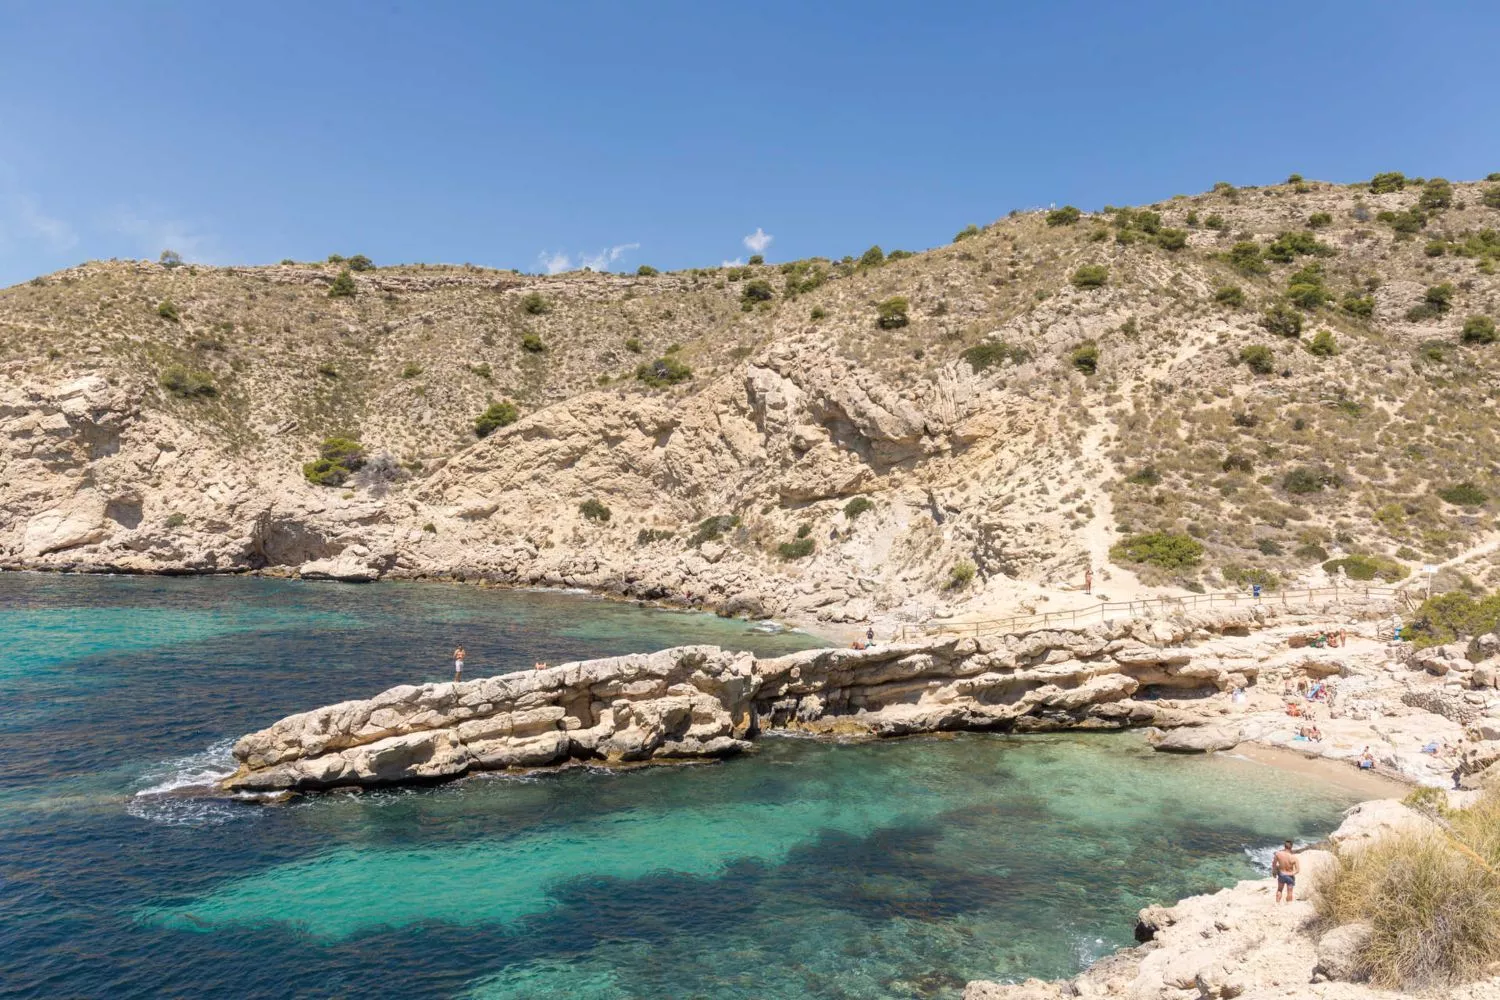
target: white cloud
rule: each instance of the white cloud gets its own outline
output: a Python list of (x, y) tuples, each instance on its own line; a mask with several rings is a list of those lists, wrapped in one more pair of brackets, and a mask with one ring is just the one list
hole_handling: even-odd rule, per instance
[(169, 249), (181, 255), (184, 260), (208, 263), (213, 256), (214, 238), (201, 232), (194, 224), (165, 216), (158, 212), (122, 207), (116, 209), (106, 221), (109, 228), (133, 241), (137, 250), (142, 256), (154, 259), (161, 251)]
[(764, 232), (762, 228), (758, 227), (755, 232), (744, 237), (742, 243), (754, 254), (762, 254), (770, 246), (774, 239), (772, 235)]
[(45, 214), (30, 197), (19, 196), (14, 199), (15, 214), (21, 231), (42, 242), (50, 251), (58, 253), (66, 252), (78, 244), (78, 237), (71, 225), (64, 221)]
[(720, 267), (736, 267), (744, 265), (744, 260), (741, 258), (737, 258), (730, 260), (722, 260)]
[(579, 256), (576, 265), (571, 255), (561, 251), (555, 252), (543, 251), (538, 256), (539, 261), (549, 274), (555, 274), (570, 270), (575, 267), (588, 269), (598, 272), (607, 271), (627, 253), (641, 247), (637, 241), (604, 248), (595, 253), (584, 253)]
[(538, 256), (538, 260), (548, 274), (558, 274), (571, 269), (572, 265), (571, 258), (564, 252), (550, 253), (543, 250)]

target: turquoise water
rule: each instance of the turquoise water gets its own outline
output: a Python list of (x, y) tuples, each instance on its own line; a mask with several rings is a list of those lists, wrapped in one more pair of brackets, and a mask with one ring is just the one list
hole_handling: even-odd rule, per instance
[(1137, 908), (1256, 875), (1259, 851), (1284, 837), (1311, 838), (1333, 828), (1349, 794), (1232, 758), (1169, 758), (1144, 751), (1138, 735), (964, 736), (845, 746), (770, 736), (751, 755), (724, 763), (620, 771), (578, 770), (526, 779), (483, 775), (439, 788), (327, 795), (270, 807), (192, 795), (189, 788), (225, 768), (227, 742), (288, 712), (446, 674), (448, 650), (463, 641), (475, 673), (704, 640), (770, 654), (811, 644), (807, 635), (756, 636), (744, 624), (569, 596), (422, 585), (335, 586), (239, 579), (149, 580), (0, 575), (0, 954), (0, 987), (23, 995), (263, 997), (297, 996), (854, 998), (957, 997), (966, 979), (1065, 975), (1129, 939)]

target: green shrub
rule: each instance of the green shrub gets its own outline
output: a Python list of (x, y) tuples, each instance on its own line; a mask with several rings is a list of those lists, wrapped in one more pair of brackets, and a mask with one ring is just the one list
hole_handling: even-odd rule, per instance
[(1262, 375), (1272, 374), (1275, 370), (1275, 363), (1274, 352), (1269, 346), (1261, 344), (1253, 344), (1245, 346), (1240, 352), (1239, 360), (1248, 366), (1252, 372)]
[(812, 538), (803, 536), (793, 541), (783, 542), (777, 546), (777, 555), (784, 560), (793, 560), (803, 558), (812, 554), (815, 550), (815, 543)]
[(317, 374), (326, 378), (335, 380), (339, 378), (339, 372), (336, 366), (329, 362), (319, 363), (316, 369)]
[(328, 297), (332, 298), (355, 297), (357, 293), (357, 286), (347, 268), (340, 272), (329, 287)]
[(167, 529), (174, 529), (184, 526), (188, 520), (185, 514), (178, 512), (174, 512), (166, 518), (164, 524)]
[(1310, 255), (1324, 257), (1335, 255), (1336, 251), (1331, 247), (1318, 241), (1311, 231), (1282, 232), (1265, 248), (1265, 257), (1280, 263), (1291, 263), (1299, 256)]
[(1236, 471), (1251, 474), (1254, 470), (1254, 461), (1251, 456), (1237, 452), (1229, 452), (1220, 463), (1222, 470), (1227, 473)]
[(180, 319), (180, 314), (177, 306), (169, 298), (159, 303), (156, 309), (156, 313), (159, 317), (172, 322), (178, 322)]
[(1289, 301), (1297, 307), (1307, 311), (1313, 311), (1327, 304), (1332, 299), (1332, 294), (1327, 288), (1320, 284), (1295, 283), (1288, 286), (1287, 296)]
[(1462, 339), (1465, 343), (1488, 344), (1494, 343), (1497, 339), (1495, 322), (1487, 316), (1476, 315), (1468, 318), (1462, 329)]
[(1442, 500), (1454, 505), (1468, 507), (1480, 507), (1490, 499), (1484, 491), (1471, 482), (1466, 481), (1435, 491)]
[(1226, 285), (1216, 289), (1214, 293), (1214, 300), (1219, 304), (1237, 308), (1244, 306), (1245, 296), (1242, 289), (1236, 285)]
[(355, 472), (364, 466), (366, 458), (362, 445), (352, 439), (337, 436), (326, 438), (320, 445), (318, 459), (303, 465), (303, 472), (306, 479), (315, 485), (334, 487), (341, 486)]
[(1368, 318), (1373, 315), (1375, 302), (1373, 296), (1366, 295), (1362, 296), (1355, 291), (1346, 292), (1341, 301), (1341, 309), (1350, 314), (1362, 318)]
[(1500, 209), (1500, 186), (1489, 186), (1484, 189), (1481, 196), (1481, 203), (1486, 207)]
[(414, 363), (409, 363), (405, 365), (400, 373), (400, 378), (405, 379), (410, 379), (415, 378), (423, 374), (425, 369), (421, 365)]
[(885, 258), (886, 262), (892, 262), (908, 258), (915, 256), (915, 252), (899, 249), (888, 252)]
[(609, 508), (596, 498), (589, 498), (579, 504), (578, 509), (580, 513), (585, 519), (602, 523), (607, 522), (611, 519), (611, 512)]
[(1293, 550), (1292, 555), (1305, 562), (1317, 563), (1328, 560), (1328, 553), (1323, 547), (1315, 543), (1306, 543)]
[(655, 268), (649, 265), (643, 264), (637, 268), (636, 275), (642, 277), (652, 277), (657, 276), (660, 272)]
[(523, 296), (520, 302), (522, 311), (529, 315), (542, 315), (551, 311), (551, 304), (542, 296), (540, 292), (532, 291)]
[(709, 541), (716, 541), (726, 532), (740, 525), (740, 517), (733, 515), (724, 514), (706, 518), (698, 524), (694, 532), (687, 541), (688, 547), (697, 547)]
[(691, 369), (678, 359), (669, 356), (665, 356), (649, 363), (644, 362), (636, 367), (635, 377), (649, 386), (656, 388), (678, 384), (692, 377)]
[(1227, 254), (1227, 259), (1231, 266), (1242, 274), (1253, 275), (1264, 273), (1266, 269), (1263, 259), (1263, 251), (1259, 244), (1252, 241), (1242, 241), (1234, 243)]
[(1409, 634), (1414, 645), (1419, 648), (1449, 643), (1461, 638), (1474, 637), (1500, 630), (1500, 593), (1477, 600), (1466, 592), (1461, 590), (1428, 598), (1417, 610), (1409, 627)]
[(977, 572), (975, 565), (971, 561), (963, 560), (951, 567), (947, 587), (955, 590), (967, 588), (973, 581)]
[(328, 255), (326, 259), (327, 263), (338, 264), (342, 263), (346, 260), (343, 256), (336, 253)]
[(160, 374), (160, 384), (173, 395), (183, 398), (204, 398), (214, 396), (218, 393), (211, 374), (205, 371), (189, 369), (181, 365), (170, 365)]
[(1163, 228), (1155, 235), (1155, 242), (1163, 249), (1174, 252), (1185, 248), (1187, 244), (1187, 233), (1184, 229), (1172, 228)]
[(909, 303), (905, 297), (896, 296), (877, 303), (877, 326), (883, 329), (891, 329), (904, 327), (909, 323), (908, 316)]
[(1212, 213), (1204, 219), (1204, 226), (1209, 229), (1221, 232), (1227, 231), (1228, 227), (1227, 221), (1220, 215), (1216, 213)]
[(1429, 257), (1438, 257), (1443, 256), (1446, 252), (1447, 245), (1440, 240), (1432, 240), (1424, 247), (1424, 254)]
[(857, 496), (849, 500), (842, 509), (847, 520), (852, 521), (875, 506), (869, 498), (862, 496)]
[(1307, 225), (1309, 229), (1317, 229), (1326, 227), (1332, 224), (1333, 220), (1331, 214), (1327, 212), (1317, 212), (1310, 215), (1307, 220)]
[(537, 354), (545, 352), (547, 348), (541, 337), (537, 334), (533, 332), (525, 332), (521, 339), (520, 345), (522, 349), (528, 352)]
[(657, 542), (669, 540), (674, 537), (674, 532), (667, 530), (643, 528), (638, 531), (636, 542), (637, 546), (644, 546)]
[(1066, 205), (1060, 208), (1054, 209), (1045, 214), (1046, 224), (1050, 227), (1073, 225), (1081, 218), (1081, 211), (1073, 205)]
[(809, 317), (811, 321), (816, 322), (826, 318), (829, 314), (827, 310), (821, 306), (815, 306), (810, 310)]
[(1320, 330), (1313, 337), (1308, 346), (1308, 351), (1315, 356), (1324, 357), (1331, 357), (1337, 355), (1340, 351), (1334, 336), (1329, 330)]
[(746, 282), (742, 289), (741, 296), (741, 309), (747, 311), (761, 303), (770, 302), (774, 297), (774, 292), (768, 281), (764, 279), (756, 279)]
[(1400, 172), (1387, 172), (1377, 174), (1370, 182), (1369, 186), (1372, 193), (1381, 194), (1398, 192), (1404, 188), (1406, 183), (1406, 177)]
[(1108, 268), (1103, 265), (1085, 265), (1078, 268), (1071, 277), (1071, 283), (1077, 288), (1092, 288), (1104, 286), (1108, 280)]
[(975, 224), (970, 224), (958, 232), (953, 238), (953, 242), (958, 242), (979, 235), (980, 231), (979, 227)]
[(1327, 561), (1323, 565), (1324, 570), (1333, 575), (1342, 570), (1348, 579), (1365, 582), (1377, 579), (1387, 582), (1395, 582), (1406, 578), (1409, 572), (1406, 566), (1385, 556), (1357, 554)]
[(978, 373), (1004, 361), (1020, 364), (1031, 359), (1031, 354), (1026, 349), (1010, 345), (1003, 341), (987, 341), (970, 347), (961, 352), (960, 356), (967, 361), (974, 372)]
[(1265, 590), (1273, 590), (1281, 585), (1281, 580), (1275, 572), (1264, 568), (1230, 564), (1223, 567), (1222, 574), (1227, 582), (1243, 587), (1259, 585)]
[(165, 249), (160, 253), (159, 262), (164, 268), (173, 269), (182, 266), (183, 260), (179, 253), (169, 249)]
[(1290, 470), (1283, 476), (1281, 487), (1285, 492), (1301, 495), (1318, 493), (1327, 488), (1340, 488), (1343, 484), (1342, 477), (1328, 469), (1302, 466)]
[(1303, 326), (1302, 316), (1294, 309), (1284, 303), (1277, 302), (1268, 307), (1262, 316), (1260, 323), (1267, 331), (1284, 337), (1293, 338), (1300, 336)]
[(625, 340), (624, 344), (625, 348), (633, 353), (641, 353), (642, 349), (642, 345), (639, 339), (634, 337), (630, 337)]
[(1075, 369), (1087, 376), (1091, 376), (1097, 373), (1099, 357), (1099, 349), (1094, 341), (1090, 340), (1083, 343), (1073, 349), (1069, 356), (1070, 362)]
[(498, 429), (516, 422), (519, 416), (519, 410), (513, 402), (506, 400), (490, 404), (487, 408), (476, 420), (474, 426), (476, 434), (480, 439), (486, 437)]
[(486, 362), (480, 362), (468, 366), (471, 373), (485, 380), (491, 380), (493, 376), (491, 366)]
[(1453, 190), (1451, 183), (1442, 178), (1433, 178), (1426, 181), (1418, 201), (1418, 207), (1429, 211), (1445, 209), (1452, 206)]
[(348, 258), (346, 262), (348, 269), (354, 272), (363, 272), (374, 270), (375, 266), (372, 261), (368, 256), (361, 254), (357, 254)]
[(1200, 562), (1203, 552), (1203, 545), (1188, 535), (1164, 532), (1147, 533), (1130, 535), (1115, 544), (1110, 550), (1111, 558), (1117, 561), (1152, 565), (1171, 570), (1192, 567)]
[(753, 266), (760, 266), (765, 264), (764, 256), (760, 254), (753, 254), (748, 259), (747, 264)]
[(885, 263), (885, 255), (880, 246), (876, 245), (866, 250), (860, 257), (857, 263), (859, 268), (868, 268), (879, 267)]
[(1131, 484), (1153, 486), (1158, 485), (1163, 478), (1159, 470), (1152, 464), (1148, 464), (1125, 478)]

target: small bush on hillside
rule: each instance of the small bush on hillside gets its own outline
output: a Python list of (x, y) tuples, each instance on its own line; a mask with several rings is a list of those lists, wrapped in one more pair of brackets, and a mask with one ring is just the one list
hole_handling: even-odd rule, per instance
[(493, 376), (491, 366), (486, 362), (480, 362), (468, 366), (471, 373), (485, 380), (491, 380)]
[(519, 416), (519, 410), (513, 402), (507, 400), (491, 404), (476, 420), (474, 425), (476, 434), (480, 439), (486, 437), (498, 429), (516, 422)]
[(642, 264), (637, 268), (636, 275), (642, 277), (652, 277), (656, 276), (660, 273), (657, 269), (650, 265)]
[(329, 287), (328, 297), (332, 298), (355, 297), (357, 293), (357, 286), (347, 268), (340, 272)]
[(1159, 470), (1153, 464), (1149, 464), (1126, 477), (1126, 481), (1133, 484), (1152, 486), (1159, 485), (1163, 478)]
[(339, 372), (336, 366), (329, 362), (319, 363), (316, 369), (317, 373), (322, 377), (335, 380), (339, 378)]
[(1480, 507), (1490, 499), (1484, 491), (1471, 482), (1466, 481), (1435, 491), (1442, 500), (1454, 505), (1468, 507)]
[(1226, 220), (1220, 215), (1216, 213), (1212, 213), (1205, 218), (1203, 223), (1206, 228), (1220, 232), (1224, 232), (1229, 228)]
[(1073, 349), (1069, 356), (1069, 361), (1075, 369), (1087, 376), (1091, 376), (1097, 373), (1099, 357), (1099, 350), (1096, 343), (1091, 340), (1083, 343)]
[(885, 263), (885, 255), (882, 249), (879, 245), (875, 245), (866, 250), (860, 257), (857, 262), (858, 267), (863, 268), (879, 267)]
[(1336, 356), (1339, 352), (1339, 348), (1333, 334), (1327, 330), (1320, 330), (1313, 337), (1308, 346), (1308, 351), (1315, 356), (1324, 357)]
[(1417, 322), (1438, 317), (1450, 311), (1455, 288), (1447, 282), (1427, 288), (1422, 301), (1407, 311), (1407, 320)]
[(810, 320), (814, 322), (820, 321), (828, 316), (828, 312), (823, 306), (814, 306), (810, 311), (809, 316)]
[(1245, 588), (1257, 585), (1268, 591), (1281, 586), (1281, 580), (1277, 574), (1267, 569), (1233, 564), (1223, 566), (1222, 575), (1227, 582)]
[(1417, 610), (1408, 630), (1413, 643), (1418, 648), (1449, 643), (1462, 638), (1474, 637), (1500, 630), (1500, 593), (1477, 600), (1467, 592), (1455, 591), (1427, 599)]
[(1327, 488), (1340, 488), (1343, 484), (1343, 478), (1330, 470), (1303, 466), (1289, 470), (1284, 476), (1281, 483), (1282, 489), (1288, 493), (1300, 495), (1318, 493)]
[(1406, 179), (1402, 172), (1386, 172), (1377, 174), (1370, 182), (1369, 186), (1372, 193), (1379, 194), (1393, 193), (1401, 190), (1405, 187)]
[(348, 269), (354, 272), (363, 272), (374, 270), (375, 266), (370, 258), (363, 254), (357, 254), (348, 258), (346, 262)]
[(405, 379), (410, 379), (415, 378), (423, 374), (425, 369), (421, 365), (414, 363), (409, 363), (405, 365), (400, 373), (400, 378)]
[(909, 301), (904, 297), (896, 296), (877, 303), (877, 325), (883, 329), (891, 329), (905, 327), (909, 321), (908, 317)]
[(738, 516), (725, 514), (706, 518), (697, 525), (694, 532), (687, 541), (688, 547), (697, 547), (709, 541), (716, 541), (726, 532), (736, 527), (741, 523)]
[(769, 302), (774, 299), (774, 292), (767, 280), (763, 279), (753, 279), (744, 284), (741, 294), (741, 308), (745, 311), (749, 311), (761, 303)]
[(1155, 242), (1163, 249), (1174, 252), (1185, 248), (1187, 244), (1187, 233), (1184, 229), (1172, 228), (1163, 228), (1155, 235)]
[(1243, 291), (1238, 285), (1228, 285), (1217, 288), (1214, 293), (1214, 300), (1219, 304), (1237, 308), (1244, 306), (1245, 296)]
[(545, 352), (547, 348), (544, 342), (540, 336), (533, 332), (527, 332), (523, 334), (520, 343), (521, 348), (527, 352), (537, 354)]
[(1265, 249), (1265, 257), (1280, 263), (1291, 263), (1299, 256), (1310, 255), (1324, 257), (1334, 255), (1336, 251), (1331, 247), (1318, 241), (1312, 232), (1306, 230), (1280, 233)]
[(1481, 203), (1486, 207), (1500, 209), (1500, 186), (1489, 186), (1484, 189), (1481, 196)]
[(691, 369), (685, 364), (673, 357), (661, 357), (652, 362), (639, 364), (635, 372), (635, 377), (649, 386), (656, 388), (678, 384), (692, 377)]
[(1046, 224), (1051, 227), (1071, 225), (1077, 222), (1081, 217), (1081, 211), (1073, 205), (1067, 205), (1050, 211), (1046, 214)]
[(632, 337), (626, 339), (624, 343), (625, 348), (633, 353), (641, 354), (642, 348), (641, 342), (638, 338)]
[(1439, 210), (1451, 207), (1453, 196), (1453, 189), (1450, 182), (1442, 178), (1432, 178), (1425, 183), (1417, 205), (1424, 210)]
[(851, 499), (844, 505), (843, 512), (847, 520), (852, 521), (875, 506), (869, 498), (863, 496), (859, 496)]
[(203, 398), (216, 396), (217, 390), (210, 373), (187, 368), (181, 365), (172, 365), (165, 369), (160, 375), (160, 384), (172, 394), (181, 398)]
[(760, 266), (765, 264), (764, 256), (760, 254), (753, 254), (748, 259), (747, 264), (753, 266)]
[(523, 296), (520, 302), (522, 311), (529, 315), (542, 315), (551, 311), (551, 305), (538, 291), (532, 291)]
[(1422, 231), (1427, 223), (1427, 218), (1424, 212), (1416, 208), (1399, 211), (1383, 211), (1377, 214), (1377, 220), (1391, 227), (1394, 232), (1401, 236), (1412, 236)]
[(1494, 343), (1497, 338), (1495, 321), (1486, 316), (1476, 315), (1468, 318), (1462, 329), (1462, 339), (1465, 343), (1486, 344)]
[(1227, 259), (1231, 266), (1243, 274), (1252, 275), (1264, 273), (1266, 269), (1263, 259), (1263, 251), (1259, 244), (1252, 241), (1241, 241), (1234, 244), (1228, 252)]
[(180, 512), (174, 512), (167, 517), (164, 522), (164, 526), (169, 529), (174, 529), (186, 525), (188, 519), (186, 515)]
[(812, 554), (815, 550), (815, 543), (812, 538), (803, 536), (791, 541), (780, 543), (777, 548), (777, 555), (784, 560), (793, 560), (803, 558)]
[(1287, 295), (1288, 300), (1294, 305), (1306, 311), (1313, 311), (1326, 305), (1332, 298), (1332, 293), (1320, 283), (1316, 284), (1298, 282), (1289, 285)]
[(1335, 575), (1341, 570), (1348, 579), (1363, 582), (1379, 579), (1386, 582), (1394, 582), (1404, 579), (1409, 573), (1406, 566), (1385, 556), (1356, 554), (1323, 563), (1323, 569), (1331, 575)]
[(1277, 302), (1267, 308), (1261, 318), (1260, 323), (1267, 331), (1284, 337), (1295, 338), (1300, 336), (1303, 326), (1302, 315), (1286, 304)]
[(947, 588), (956, 590), (967, 588), (974, 580), (977, 570), (974, 564), (966, 560), (962, 560), (953, 566), (950, 570)]
[(638, 531), (636, 542), (637, 546), (644, 546), (657, 542), (669, 540), (674, 537), (674, 532), (667, 530), (643, 528)]
[(1117, 561), (1147, 564), (1170, 570), (1185, 568), (1198, 564), (1203, 554), (1203, 545), (1188, 535), (1164, 532), (1153, 532), (1127, 536), (1111, 548), (1110, 556)]
[(981, 234), (978, 226), (974, 224), (970, 224), (958, 232), (954, 237), (953, 242), (958, 242)]
[(1309, 229), (1317, 229), (1326, 227), (1332, 224), (1333, 220), (1331, 214), (1327, 212), (1317, 212), (1310, 215), (1307, 220), (1307, 225)]
[(974, 372), (978, 373), (1004, 361), (1020, 364), (1030, 359), (1031, 355), (1026, 349), (1010, 345), (1003, 341), (987, 341), (963, 350), (960, 356), (967, 361)]
[(180, 319), (180, 314), (177, 306), (169, 298), (159, 303), (156, 309), (156, 313), (159, 317), (172, 322), (178, 322)]
[(915, 256), (915, 252), (899, 249), (891, 251), (887, 254), (885, 259), (887, 263), (909, 258)]
[(1085, 265), (1078, 268), (1071, 277), (1071, 283), (1077, 288), (1091, 288), (1104, 286), (1108, 280), (1108, 268), (1103, 265)]
[(303, 466), (303, 472), (306, 479), (315, 485), (334, 487), (343, 485), (348, 478), (366, 464), (366, 457), (363, 447), (356, 440), (340, 437), (328, 437), (319, 446), (319, 458)]
[(1243, 347), (1239, 355), (1239, 360), (1246, 365), (1252, 372), (1262, 375), (1272, 374), (1275, 370), (1275, 359), (1273, 350), (1269, 346), (1261, 344), (1253, 344)]
[(1222, 470), (1227, 473), (1236, 471), (1250, 474), (1254, 472), (1254, 461), (1252, 457), (1242, 453), (1232, 452), (1227, 454), (1220, 464)]
[(1323, 547), (1315, 543), (1306, 543), (1293, 550), (1293, 556), (1305, 562), (1319, 563), (1328, 560), (1328, 553)]
[(1368, 318), (1373, 315), (1375, 303), (1373, 296), (1366, 295), (1362, 296), (1356, 292), (1346, 292), (1341, 301), (1341, 308), (1351, 315), (1362, 318)]
[(611, 510), (604, 504), (596, 498), (589, 498), (579, 504), (578, 509), (580, 513), (585, 519), (601, 523), (608, 522), (611, 518)]

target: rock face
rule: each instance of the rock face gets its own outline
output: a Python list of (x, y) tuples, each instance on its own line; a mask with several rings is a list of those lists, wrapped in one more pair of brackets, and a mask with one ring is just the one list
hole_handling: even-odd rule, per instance
[[(981, 640), (950, 637), (870, 649), (811, 650), (765, 660), (704, 645), (589, 661), (471, 681), (395, 687), (368, 700), (344, 702), (292, 716), (239, 740), (233, 751), (242, 769), (225, 784), (243, 790), (306, 789), (443, 780), (474, 770), (538, 767), (579, 759), (615, 762), (726, 756), (747, 748), (749, 739), (765, 729), (792, 729), (828, 735), (890, 736), (952, 730), (1029, 730), (1196, 724), (1228, 702), (1223, 692), (1246, 681), (1243, 664), (1232, 670), (1187, 646), (1152, 647), (1140, 637), (1165, 634), (1186, 641), (1187, 626), (1134, 621)], [(1152, 686), (1152, 700), (1133, 698), (1145, 683)]]

